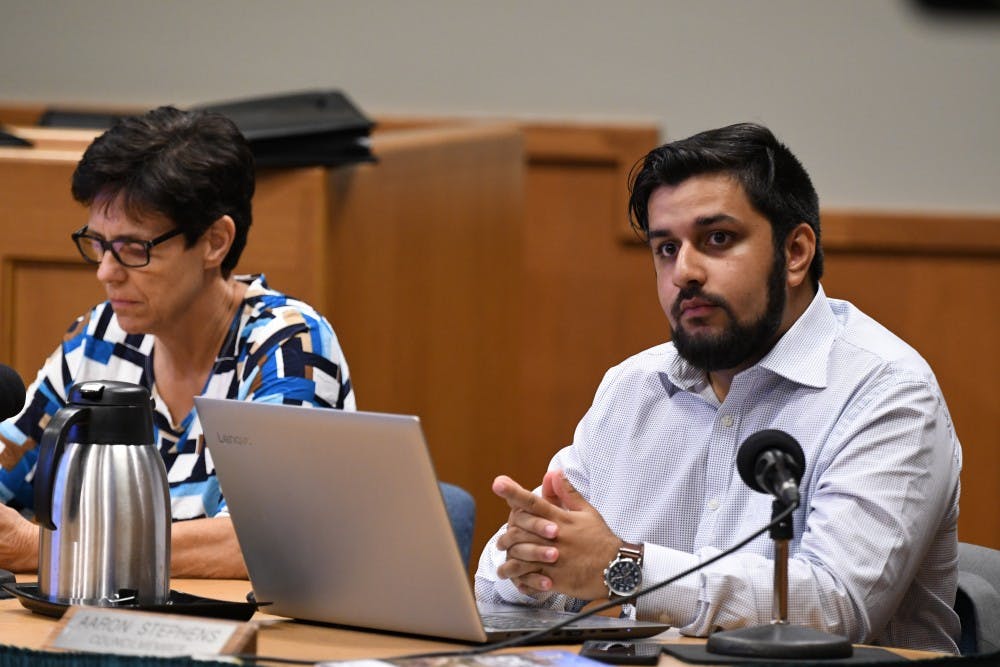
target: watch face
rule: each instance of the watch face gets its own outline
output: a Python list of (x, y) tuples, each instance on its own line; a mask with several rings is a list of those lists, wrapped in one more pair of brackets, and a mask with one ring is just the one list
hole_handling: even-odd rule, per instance
[(617, 595), (628, 595), (635, 591), (641, 585), (642, 577), (642, 569), (635, 561), (627, 559), (619, 559), (612, 563), (607, 570), (606, 581), (610, 590)]

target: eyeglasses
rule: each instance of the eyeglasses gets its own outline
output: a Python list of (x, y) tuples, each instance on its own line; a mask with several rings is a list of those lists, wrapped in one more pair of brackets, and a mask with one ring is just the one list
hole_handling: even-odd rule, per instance
[(115, 259), (123, 266), (131, 268), (136, 268), (148, 265), (150, 261), (150, 251), (153, 247), (166, 241), (182, 233), (182, 228), (176, 228), (151, 240), (140, 240), (123, 238), (108, 240), (88, 233), (88, 227), (85, 225), (71, 235), (82, 257), (89, 263), (97, 264), (101, 262), (106, 251), (110, 250)]

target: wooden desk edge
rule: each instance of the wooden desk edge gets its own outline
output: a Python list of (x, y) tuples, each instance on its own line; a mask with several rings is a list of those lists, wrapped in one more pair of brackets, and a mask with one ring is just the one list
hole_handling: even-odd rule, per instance
[[(319, 661), (401, 656), (413, 653), (449, 649), (459, 650), (467, 645), (443, 640), (427, 639), (299, 622), (263, 612), (257, 612), (251, 620), (257, 626), (257, 653), (263, 657), (299, 658)], [(16, 599), (0, 600), (0, 637), (11, 646), (39, 650), (58, 620), (34, 614), (21, 606)], [(208, 580), (178, 579), (170, 583), (174, 590), (222, 600), (243, 601), (251, 586), (247, 580)], [(904, 658), (918, 660), (937, 658), (943, 654), (911, 649), (888, 649)], [(544, 649), (563, 650), (576, 653), (580, 647), (574, 644), (521, 647), (510, 651), (540, 650)], [(679, 636), (672, 630), (669, 637), (657, 636), (661, 643), (699, 643), (703, 639)], [(686, 664), (665, 654), (660, 661), (661, 666)], [(18, 581), (35, 581), (34, 575), (18, 575)]]

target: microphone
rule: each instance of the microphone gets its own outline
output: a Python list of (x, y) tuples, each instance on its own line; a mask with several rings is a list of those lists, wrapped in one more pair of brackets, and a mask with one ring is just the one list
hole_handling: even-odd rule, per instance
[(0, 363), (0, 420), (4, 420), (16, 415), (23, 409), (26, 395), (24, 383), (18, 373), (13, 368)]
[(805, 470), (805, 458), (802, 448), (792, 436), (782, 430), (771, 429), (758, 432), (747, 438), (741, 446), (737, 454), (737, 469), (743, 481), (752, 489), (775, 496), (786, 506), (797, 506), (799, 502), (799, 493), (798, 486)]
[(777, 659), (805, 659), (814, 660), (851, 657), (854, 649), (846, 637), (826, 633), (807, 626), (788, 624), (788, 572), (789, 542), (794, 537), (791, 511), (799, 505), (799, 485), (805, 468), (805, 458), (801, 446), (790, 434), (779, 430), (763, 430), (748, 437), (737, 452), (737, 468), (742, 479), (752, 489), (775, 496), (772, 506), (771, 536), (774, 541), (774, 579), (771, 623), (711, 633), (705, 647), (709, 653), (736, 656)]

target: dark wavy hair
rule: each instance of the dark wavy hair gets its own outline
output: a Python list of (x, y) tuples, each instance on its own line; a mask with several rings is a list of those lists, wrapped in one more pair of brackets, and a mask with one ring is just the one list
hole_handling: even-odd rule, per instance
[(804, 221), (815, 231), (817, 241), (815, 254), (810, 267), (810, 277), (815, 291), (823, 272), (823, 255), (820, 240), (820, 221), (818, 197), (808, 174), (800, 162), (784, 144), (780, 143), (768, 128), (752, 123), (741, 123), (699, 133), (687, 138), (665, 144), (652, 150), (634, 166), (630, 175), (629, 215), (632, 227), (647, 240), (649, 231), (648, 200), (655, 190), (663, 185), (674, 186), (696, 175), (720, 173), (729, 174), (740, 183), (753, 207), (771, 223), (775, 253), (781, 253), (790, 231)]
[(72, 177), (72, 195), (80, 203), (90, 207), (99, 197), (109, 203), (121, 194), (125, 214), (135, 218), (151, 214), (163, 215), (182, 229), (188, 247), (194, 244), (213, 222), (228, 214), (235, 222), (236, 232), (233, 243), (221, 266), (223, 276), (228, 277), (234, 269), (245, 246), (252, 219), (251, 201), (255, 188), (254, 160), (249, 145), (234, 123), (221, 114), (197, 111), (184, 111), (165, 105), (140, 115), (122, 118), (88, 146)]

